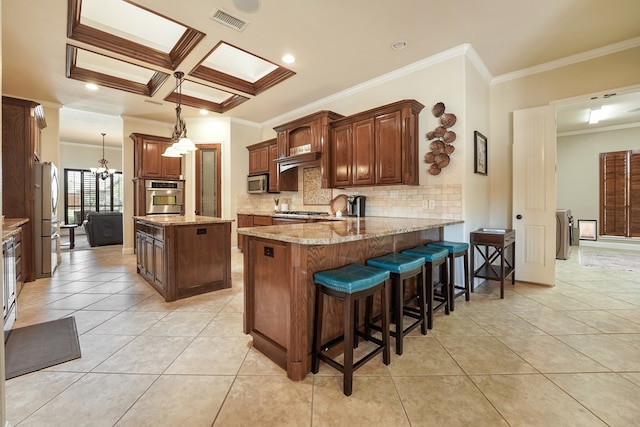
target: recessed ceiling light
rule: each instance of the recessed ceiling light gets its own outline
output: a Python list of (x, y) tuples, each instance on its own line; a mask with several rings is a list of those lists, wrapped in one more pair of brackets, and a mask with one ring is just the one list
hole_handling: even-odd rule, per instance
[(92, 90), (93, 91), (98, 90), (98, 85), (97, 85), (93, 83), (89, 83), (85, 84), (85, 86), (88, 90)]
[(209, 113), (209, 111), (205, 109), (200, 109), (199, 111), (200, 115), (208, 115)]
[(234, 5), (240, 10), (246, 13), (253, 13), (260, 9), (260, 4), (259, 0), (233, 0)]
[(399, 40), (392, 43), (391, 46), (393, 50), (400, 50), (404, 49), (407, 45), (407, 42), (403, 40)]
[(295, 62), (295, 58), (293, 55), (289, 54), (285, 54), (282, 58), (283, 62), (289, 64), (293, 63)]

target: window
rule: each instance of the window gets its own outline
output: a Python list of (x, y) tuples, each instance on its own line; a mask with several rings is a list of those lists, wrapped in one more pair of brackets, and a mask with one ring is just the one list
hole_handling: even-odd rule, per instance
[(108, 211), (117, 211), (122, 212), (123, 208), (123, 178), (121, 172), (117, 172), (105, 180), (98, 179), (92, 174), (90, 170), (76, 169), (68, 169), (64, 168), (64, 222), (68, 224), (81, 224), (89, 212)]
[(624, 151), (604, 153), (600, 153), (600, 235), (627, 237), (640, 237), (640, 149), (631, 151)]

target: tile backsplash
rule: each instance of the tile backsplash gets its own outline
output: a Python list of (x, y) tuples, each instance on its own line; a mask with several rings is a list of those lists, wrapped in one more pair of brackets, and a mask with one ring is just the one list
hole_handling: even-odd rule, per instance
[[(363, 187), (327, 190), (331, 192), (331, 199), (340, 194), (366, 196), (366, 216), (421, 218), (456, 220), (462, 219), (462, 187), (459, 183), (449, 185), (413, 186), (400, 185), (394, 186)], [(238, 213), (249, 213), (272, 212), (274, 208), (274, 198), (279, 199), (279, 204), (288, 203), (288, 210), (297, 210), (330, 212), (329, 203), (325, 205), (305, 205), (302, 171), (299, 171), (299, 192), (284, 192), (277, 194), (240, 194), (237, 199)], [(319, 174), (307, 174), (304, 181), (309, 186), (309, 176), (315, 176), (319, 178)], [(315, 183), (310, 183), (314, 190), (320, 186)]]

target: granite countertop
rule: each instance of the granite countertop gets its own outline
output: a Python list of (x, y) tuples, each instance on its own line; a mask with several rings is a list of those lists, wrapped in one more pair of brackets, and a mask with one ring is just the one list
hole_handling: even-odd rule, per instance
[(346, 217), (339, 221), (267, 226), (240, 228), (236, 231), (240, 234), (285, 242), (311, 245), (316, 244), (331, 244), (379, 237), (429, 229), (463, 223), (463, 220), (442, 220), (407, 218), (373, 217), (364, 217), (360, 218)]
[(5, 218), (2, 225), (2, 240), (4, 240), (15, 235), (20, 231), (20, 227), (30, 221), (28, 218)]
[[(339, 221), (347, 219), (347, 216), (338, 217), (334, 215), (328, 213), (324, 214), (286, 214), (281, 212), (267, 211), (255, 211), (249, 212), (237, 211), (237, 215), (244, 215), (267, 216), (277, 218), (285, 218), (308, 219), (313, 219), (321, 221)], [(324, 213), (324, 211), (318, 211)]]
[(161, 226), (200, 225), (222, 223), (230, 223), (236, 221), (233, 219), (225, 219), (216, 217), (192, 215), (180, 216), (182, 215), (151, 215), (147, 216), (133, 216), (134, 219)]

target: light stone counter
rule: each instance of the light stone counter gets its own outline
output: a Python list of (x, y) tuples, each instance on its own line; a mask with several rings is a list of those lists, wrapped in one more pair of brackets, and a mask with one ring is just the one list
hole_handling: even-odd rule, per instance
[(29, 218), (5, 218), (3, 222), (2, 229), (2, 241), (17, 234), (21, 231), (21, 226), (29, 222)]
[(162, 226), (198, 225), (224, 223), (230, 223), (236, 221), (233, 219), (222, 219), (217, 217), (190, 215), (183, 216), (179, 215), (149, 215), (147, 216), (133, 216), (134, 219), (150, 223), (155, 225)]
[(330, 244), (369, 239), (437, 228), (462, 223), (462, 220), (442, 220), (407, 218), (370, 217), (345, 217), (339, 218), (333, 217), (334, 221), (284, 225), (239, 228), (237, 232), (243, 235), (305, 245)]

